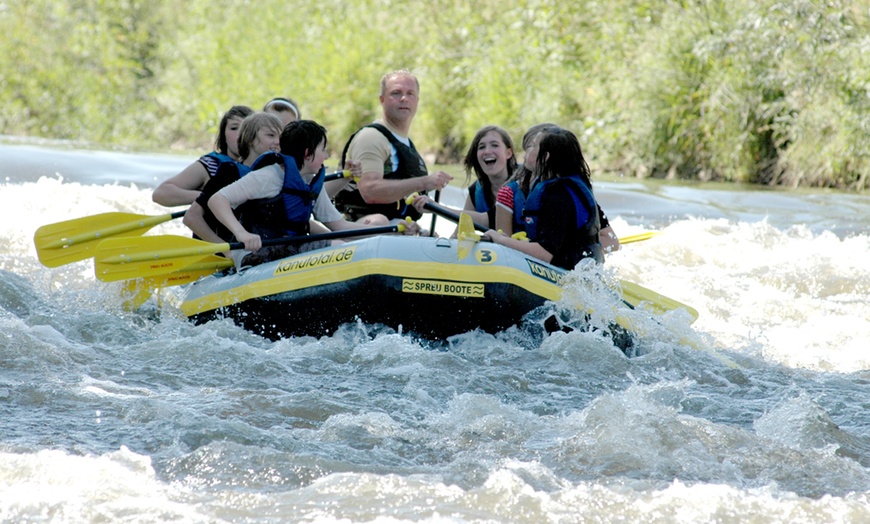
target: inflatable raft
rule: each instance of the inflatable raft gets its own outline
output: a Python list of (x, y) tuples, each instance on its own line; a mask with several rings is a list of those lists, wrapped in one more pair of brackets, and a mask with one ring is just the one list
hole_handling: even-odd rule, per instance
[(477, 329), (494, 333), (519, 323), (524, 315), (548, 301), (558, 299), (562, 292), (558, 282), (565, 271), (494, 243), (476, 243), (464, 253), (455, 239), (382, 235), (308, 252), (236, 272), (208, 276), (186, 287), (180, 305), (184, 315), (198, 323), (217, 318), (230, 318), (247, 329), (272, 339), (295, 336), (321, 336), (330, 334), (344, 323), (359, 321), (370, 324), (380, 324), (428, 338), (442, 338)]

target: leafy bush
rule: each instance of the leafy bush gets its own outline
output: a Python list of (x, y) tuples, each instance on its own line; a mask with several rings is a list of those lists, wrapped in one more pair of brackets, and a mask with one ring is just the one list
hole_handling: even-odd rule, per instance
[(228, 1), (35, 0), (4, 3), (0, 9), (0, 95), (0, 123), (7, 134), (44, 136), (141, 149), (210, 149), (223, 110), (240, 103), (258, 109), (273, 96), (289, 96), (299, 101), (303, 115), (326, 124), (336, 154), (353, 131), (378, 116), (379, 79), (383, 73), (404, 66), (416, 72), (421, 82), (420, 110), (412, 131), (415, 143), (439, 162), (457, 162), (479, 127), (497, 123), (519, 139), (527, 126), (548, 120), (576, 131), (594, 169), (630, 175), (862, 189), (870, 187), (870, 24), (866, 3), (845, 1), (778, 0), (601, 0), (432, 1), (354, 0), (232, 2)]

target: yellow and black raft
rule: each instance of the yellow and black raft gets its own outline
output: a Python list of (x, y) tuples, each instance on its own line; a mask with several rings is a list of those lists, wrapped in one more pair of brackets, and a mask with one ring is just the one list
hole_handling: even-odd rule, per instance
[[(477, 329), (495, 333), (520, 323), (527, 313), (562, 296), (561, 280), (566, 271), (498, 244), (481, 241), (475, 230), (485, 230), (464, 214), (458, 215), (430, 202), (425, 208), (458, 223), (458, 239), (386, 235), (404, 230), (403, 224), (263, 241), (276, 244), (375, 235), (235, 272), (230, 261), (215, 254), (243, 247), (240, 243), (215, 244), (173, 235), (140, 236), (155, 225), (181, 216), (182, 212), (153, 217), (114, 212), (47, 225), (37, 230), (34, 239), (41, 261), (50, 268), (94, 257), (95, 277), (104, 282), (124, 281), (133, 308), (145, 301), (155, 289), (180, 286), (180, 308), (186, 316), (198, 322), (226, 316), (252, 331), (271, 338), (329, 334), (345, 323), (357, 321), (384, 325), (430, 338), (441, 338)], [(630, 308), (645, 308), (656, 314), (678, 309), (686, 310), (694, 320), (699, 315), (693, 308), (631, 282), (620, 281), (618, 292), (623, 303)]]
[(564, 270), (527, 257), (517, 251), (492, 243), (476, 243), (465, 253), (456, 239), (383, 235), (349, 242), (249, 268), (237, 273), (205, 277), (186, 287), (180, 306), (185, 315), (198, 323), (227, 316), (247, 329), (273, 339), (301, 335), (320, 336), (329, 334), (345, 323), (359, 321), (369, 324), (381, 324), (428, 338), (438, 339), (477, 329), (495, 333), (519, 323), (524, 315), (548, 301), (558, 300), (562, 291), (558, 283)]

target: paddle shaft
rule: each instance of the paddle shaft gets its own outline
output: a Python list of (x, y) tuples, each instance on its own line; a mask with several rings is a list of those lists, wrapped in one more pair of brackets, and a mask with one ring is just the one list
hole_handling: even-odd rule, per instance
[[(170, 259), (174, 258), (213, 254), (238, 249), (244, 249), (244, 243), (240, 242), (218, 243), (213, 243), (191, 239), (184, 239), (185, 246), (160, 250), (142, 250), (130, 253), (120, 253), (104, 257), (97, 255), (97, 261), (100, 265), (107, 264), (119, 264)], [(343, 230), (314, 235), (304, 235), (266, 239), (262, 241), (262, 246), (288, 245), (323, 240), (390, 233), (396, 232), (404, 229), (404, 224), (360, 229)], [(145, 238), (150, 242), (160, 237)]]
[[(685, 308), (694, 320), (698, 317), (697, 311), (691, 307), (636, 284), (622, 280), (622, 301), (628, 306), (633, 309), (644, 302), (651, 304), (660, 312), (681, 308)], [(426, 202), (424, 208), (457, 222), (463, 230), (461, 216), (440, 206)], [(459, 259), (463, 258), (467, 255), (471, 248), (462, 246), (462, 240), (474, 242), (479, 241), (473, 233), (460, 231)], [(644, 240), (654, 235), (640, 234), (635, 241)], [(477, 224), (473, 224), (474, 228), (480, 231), (485, 231), (489, 228)], [(469, 222), (466, 217), (465, 224)]]
[[(442, 216), (458, 223), (461, 215), (441, 206), (428, 202), (423, 207), (435, 214)], [(658, 231), (649, 231), (618, 239), (621, 244), (625, 244), (643, 241), (651, 238), (660, 234)], [(477, 223), (473, 223), (475, 230), (483, 232), (492, 229)]]
[[(460, 214), (452, 211), (444, 207), (430, 202), (424, 203), (424, 209), (428, 210), (437, 215), (442, 216), (458, 224), (460, 220)], [(488, 231), (491, 228), (474, 222), (474, 228), (479, 231), (484, 232)]]
[[(390, 233), (399, 231), (400, 225), (404, 230), (404, 224), (394, 225), (360, 229), (342, 230), (313, 235), (305, 235), (261, 240), (263, 246), (288, 245), (299, 243), (305, 243), (313, 241), (325, 240)], [(215, 251), (218, 252), (229, 250), (244, 249), (244, 243), (240, 242), (232, 242), (225, 244), (228, 248)]]
[[(437, 214), (432, 212), (432, 218), (430, 226), (430, 236), (434, 237), (436, 235), (435, 230)], [(435, 191), (434, 197), (435, 203), (440, 203), (440, 196), (441, 192), (440, 189)]]
[[(152, 216), (133, 216), (128, 220), (119, 223), (103, 225), (99, 224), (95, 226), (90, 224), (81, 227), (83, 231), (76, 233), (68, 234), (60, 238), (45, 242), (40, 247), (44, 249), (54, 249), (63, 248), (84, 242), (96, 240), (102, 240), (106, 238), (135, 230), (157, 225), (171, 220), (183, 217), (187, 210), (182, 210), (167, 214)], [(346, 170), (325, 174), (324, 181), (331, 181), (351, 177), (351, 172)], [(99, 220), (99, 216), (107, 216), (107, 222), (111, 222), (111, 217), (116, 213), (106, 213), (89, 218), (89, 220)], [(42, 227), (46, 228), (55, 227), (68, 222), (74, 225), (82, 218)]]
[[(66, 236), (50, 241), (44, 243), (40, 247), (44, 249), (53, 249), (64, 248), (81, 243), (100, 240), (113, 236), (139, 229), (146, 228), (183, 216), (187, 211), (179, 211), (169, 214), (146, 217), (138, 217), (135, 219), (112, 225), (108, 225), (100, 228)], [(106, 213), (105, 216), (111, 216), (113, 213)], [(95, 219), (102, 215), (97, 215)]]
[(330, 181), (337, 180), (345, 178), (351, 178), (352, 176), (350, 170), (341, 170), (343, 171), (338, 171), (331, 173), (329, 173), (324, 176), (324, 182), (328, 182)]

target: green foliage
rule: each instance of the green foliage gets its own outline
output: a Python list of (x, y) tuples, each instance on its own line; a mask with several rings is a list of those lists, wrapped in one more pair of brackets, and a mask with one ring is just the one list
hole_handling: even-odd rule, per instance
[(123, 147), (209, 149), (223, 111), (239, 103), (258, 109), (273, 96), (288, 96), (298, 101), (304, 117), (316, 119), (328, 127), (335, 157), (353, 131), (379, 116), (379, 81), (384, 72), (403, 67), (413, 70), (421, 81), (421, 104), (412, 132), (416, 144), (440, 162), (457, 162), (478, 128), (491, 123), (504, 127), (519, 141), (527, 126), (547, 120), (575, 130), (594, 170), (635, 175), (863, 189), (870, 187), (870, 26), (866, 3), (846, 0), (664, 0), (577, 0), (473, 0), (398, 1), (394, 0), (251, 1), (203, 0), (14, 0), (0, 5), (0, 123), (7, 134), (47, 136)]

